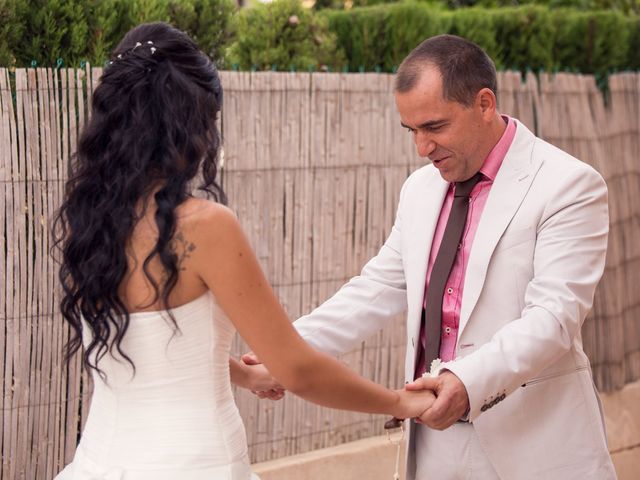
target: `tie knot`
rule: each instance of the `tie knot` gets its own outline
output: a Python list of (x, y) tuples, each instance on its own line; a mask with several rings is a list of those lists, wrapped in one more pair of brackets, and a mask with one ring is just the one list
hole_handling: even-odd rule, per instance
[(482, 174), (479, 172), (474, 175), (474, 176), (467, 180), (462, 182), (457, 182), (454, 194), (454, 197), (468, 197), (474, 187), (482, 178)]

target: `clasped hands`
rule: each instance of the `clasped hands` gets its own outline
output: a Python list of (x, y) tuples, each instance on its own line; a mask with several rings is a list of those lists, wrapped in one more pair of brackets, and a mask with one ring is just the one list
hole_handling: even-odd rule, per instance
[[(398, 409), (398, 418), (415, 418), (417, 422), (437, 430), (444, 430), (462, 418), (469, 409), (469, 398), (465, 387), (461, 380), (451, 371), (444, 370), (434, 377), (423, 377), (405, 385), (405, 389), (397, 390), (400, 397)], [(284, 396), (285, 390), (270, 374), (253, 353), (249, 353), (242, 356), (242, 361), (247, 365), (253, 366), (253, 375), (254, 381), (250, 390), (261, 399), (279, 400)]]
[(458, 421), (469, 411), (469, 398), (465, 387), (461, 380), (451, 371), (445, 370), (435, 377), (425, 377), (419, 378), (405, 386), (405, 390), (412, 392), (428, 390), (433, 392), (433, 399), (428, 407), (415, 421), (424, 424), (431, 428), (438, 430), (444, 430)]

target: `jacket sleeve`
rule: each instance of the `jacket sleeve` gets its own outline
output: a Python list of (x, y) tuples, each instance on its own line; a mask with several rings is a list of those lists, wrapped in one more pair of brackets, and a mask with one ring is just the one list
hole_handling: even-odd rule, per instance
[(520, 318), (506, 324), (495, 333), (489, 341), (470, 354), (447, 365), (447, 369), (456, 374), (463, 382), (468, 392), (470, 404), (469, 419), (472, 421), (489, 408), (558, 360), (570, 350), (580, 331), (583, 322), (592, 305), (595, 289), (603, 273), (607, 246), (608, 228), (607, 188), (599, 174), (584, 164), (571, 172), (557, 172), (565, 178), (546, 204), (538, 226), (533, 261), (533, 276), (526, 286), (523, 309)]

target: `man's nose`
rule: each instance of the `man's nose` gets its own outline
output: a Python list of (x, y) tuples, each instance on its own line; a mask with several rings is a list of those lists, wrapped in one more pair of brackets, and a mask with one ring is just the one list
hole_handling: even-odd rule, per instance
[(417, 131), (414, 138), (418, 154), (421, 157), (427, 157), (435, 150), (436, 146), (435, 142), (426, 133)]

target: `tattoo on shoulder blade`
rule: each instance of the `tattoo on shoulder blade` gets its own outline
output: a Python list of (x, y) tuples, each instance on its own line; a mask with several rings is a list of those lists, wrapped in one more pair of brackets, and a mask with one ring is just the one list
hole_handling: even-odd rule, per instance
[(186, 269), (183, 265), (184, 261), (189, 258), (196, 247), (195, 244), (187, 240), (182, 233), (183, 232), (178, 232), (174, 237), (171, 243), (171, 247), (172, 251), (176, 254), (177, 258), (177, 266), (178, 270), (184, 271)]

